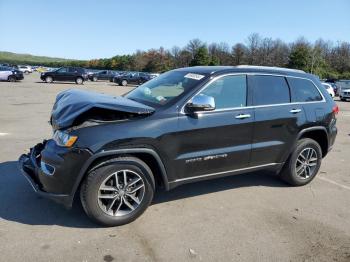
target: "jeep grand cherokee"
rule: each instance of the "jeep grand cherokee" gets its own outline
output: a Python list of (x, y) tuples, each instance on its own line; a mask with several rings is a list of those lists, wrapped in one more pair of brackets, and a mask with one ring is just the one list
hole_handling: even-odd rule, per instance
[(236, 67), (194, 67), (178, 69), (162, 74), (121, 97), (114, 97), (82, 90), (67, 90), (58, 95), (53, 108), (50, 121), (54, 132), (53, 138), (38, 144), (31, 149), (29, 154), (21, 156), (19, 160), (21, 170), (37, 193), (71, 207), (74, 196), (79, 192), (83, 207), (88, 216), (98, 223), (109, 226), (121, 225), (132, 221), (142, 214), (151, 202), (155, 189), (162, 187), (168, 190), (185, 183), (266, 169), (279, 173), (281, 178), (292, 186), (301, 186), (310, 182), (317, 175), (322, 160), (332, 147), (337, 133), (336, 118), (338, 107), (315, 76), (296, 70), (277, 68), (240, 66)]

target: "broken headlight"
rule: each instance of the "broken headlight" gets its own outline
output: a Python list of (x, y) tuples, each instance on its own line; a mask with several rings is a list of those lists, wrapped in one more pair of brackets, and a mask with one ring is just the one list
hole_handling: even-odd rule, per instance
[(76, 141), (78, 137), (76, 136), (72, 136), (65, 132), (57, 130), (54, 134), (53, 139), (59, 146), (69, 147), (73, 146), (73, 145)]

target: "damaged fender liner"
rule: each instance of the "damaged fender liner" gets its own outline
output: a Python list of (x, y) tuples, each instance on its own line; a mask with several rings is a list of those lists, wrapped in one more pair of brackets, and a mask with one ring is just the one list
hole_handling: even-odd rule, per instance
[(54, 129), (62, 129), (70, 127), (74, 125), (78, 125), (87, 120), (93, 119), (99, 121), (110, 121), (126, 119), (132, 117), (152, 114), (155, 110), (155, 109), (141, 103), (119, 96), (114, 97), (105, 94), (77, 89), (69, 89), (58, 94), (51, 114), (51, 124)]

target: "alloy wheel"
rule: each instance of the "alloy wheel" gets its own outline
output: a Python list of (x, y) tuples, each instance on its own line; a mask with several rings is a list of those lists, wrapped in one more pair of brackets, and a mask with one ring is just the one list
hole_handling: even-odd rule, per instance
[(301, 179), (307, 179), (314, 175), (317, 165), (318, 160), (318, 156), (316, 150), (312, 148), (304, 148), (299, 154), (297, 158), (295, 167), (296, 175)]
[(114, 216), (124, 216), (134, 211), (139, 206), (143, 199), (145, 192), (145, 185), (143, 180), (140, 175), (133, 171), (125, 169), (127, 170), (120, 170), (108, 176), (102, 183), (99, 188), (98, 193), (98, 204), (102, 211), (109, 215)]

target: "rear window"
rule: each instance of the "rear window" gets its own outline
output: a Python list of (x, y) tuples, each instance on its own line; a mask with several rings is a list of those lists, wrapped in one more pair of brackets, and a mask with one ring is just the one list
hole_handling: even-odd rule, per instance
[(314, 84), (309, 80), (298, 78), (294, 78), (288, 77), (288, 82), (290, 86), (291, 90), (291, 94), (292, 102), (304, 102), (321, 101), (322, 97), (320, 93)]
[(251, 79), (253, 87), (253, 105), (267, 105), (276, 104), (289, 103), (290, 101), (289, 87), (284, 77), (274, 76), (259, 75), (255, 76), (252, 76)]

